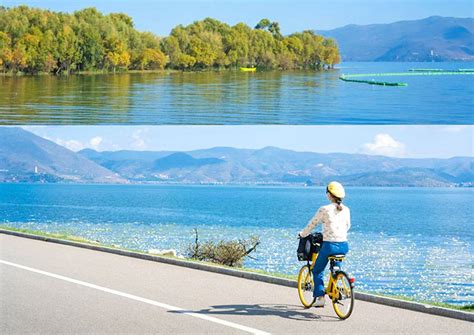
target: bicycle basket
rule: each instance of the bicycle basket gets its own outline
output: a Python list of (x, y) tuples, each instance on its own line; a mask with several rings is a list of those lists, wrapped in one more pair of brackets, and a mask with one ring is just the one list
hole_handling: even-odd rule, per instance
[(320, 246), (322, 242), (322, 233), (314, 233), (316, 234), (311, 234), (306, 237), (300, 239), (297, 251), (297, 257), (299, 261), (305, 261), (310, 260), (313, 253), (319, 252)]

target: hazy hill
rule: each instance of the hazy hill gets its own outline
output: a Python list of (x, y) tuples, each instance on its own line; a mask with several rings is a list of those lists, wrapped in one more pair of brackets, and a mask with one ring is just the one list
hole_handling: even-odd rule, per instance
[[(309, 152), (299, 152), (271, 147), (255, 150), (219, 147), (209, 149), (192, 151), (184, 153), (160, 152), (103, 152), (99, 153), (88, 149), (79, 153), (97, 162), (106, 162), (108, 167), (130, 180), (145, 181), (189, 183), (307, 183), (321, 185), (332, 179), (337, 179), (351, 185), (406, 186), (446, 186), (460, 184), (468, 184), (474, 181), (473, 158), (459, 157), (448, 159), (405, 159), (366, 155), (337, 153), (331, 154), (321, 154)], [(160, 165), (160, 162), (172, 162), (172, 164)]]
[(0, 181), (20, 181), (43, 182), (71, 181), (76, 182), (88, 182), (111, 183), (124, 182), (125, 180), (118, 176), (113, 172), (95, 163), (84, 157), (50, 141), (19, 128), (5, 127), (0, 127)]
[(177, 152), (156, 160), (152, 163), (151, 170), (154, 171), (165, 171), (173, 169), (190, 168), (198, 168), (203, 166), (224, 163), (224, 161), (220, 159), (216, 158), (199, 158), (197, 159), (185, 153)]
[(433, 16), (421, 20), (403, 21), (387, 24), (355, 25), (349, 25), (332, 30), (317, 32), (324, 36), (336, 38), (340, 49), (341, 56), (344, 61), (427, 61), (474, 60), (474, 18), (460, 18)]
[(89, 182), (110, 183), (135, 182), (198, 183), (267, 184), (308, 184), (323, 185), (334, 178), (349, 185), (384, 186), (442, 186), (471, 185), (474, 181), (473, 157), (457, 157), (449, 159), (406, 159), (356, 154), (299, 152), (271, 147), (255, 150), (220, 147), (184, 152), (162, 151), (158, 152), (144, 151), (131, 151), (99, 152), (89, 149), (76, 153), (20, 128), (0, 127), (0, 181), (41, 182)]

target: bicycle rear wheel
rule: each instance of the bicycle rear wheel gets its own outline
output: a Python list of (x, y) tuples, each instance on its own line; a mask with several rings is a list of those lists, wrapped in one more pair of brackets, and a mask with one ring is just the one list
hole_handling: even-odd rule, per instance
[(354, 294), (353, 289), (348, 276), (345, 272), (339, 270), (336, 274), (336, 278), (334, 283), (335, 287), (333, 292), (336, 292), (332, 298), (332, 303), (335, 311), (339, 318), (344, 320), (348, 318), (351, 314), (353, 310), (354, 302)]
[(301, 302), (305, 308), (310, 308), (314, 301), (313, 293), (314, 287), (314, 282), (312, 272), (309, 265), (305, 265), (300, 269), (298, 277), (298, 294)]

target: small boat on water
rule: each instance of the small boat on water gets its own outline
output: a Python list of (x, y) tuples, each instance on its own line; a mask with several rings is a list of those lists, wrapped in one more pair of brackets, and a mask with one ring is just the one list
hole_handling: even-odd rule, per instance
[(256, 67), (240, 67), (240, 71), (245, 72), (256, 72)]

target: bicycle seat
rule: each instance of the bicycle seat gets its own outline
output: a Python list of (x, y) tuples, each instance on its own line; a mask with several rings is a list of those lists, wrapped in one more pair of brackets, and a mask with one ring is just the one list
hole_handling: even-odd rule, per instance
[(336, 255), (331, 255), (327, 258), (330, 259), (338, 260), (342, 260), (346, 257), (345, 256), (344, 254), (334, 254)]

